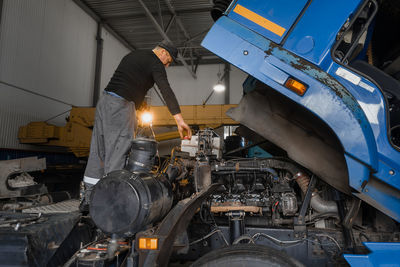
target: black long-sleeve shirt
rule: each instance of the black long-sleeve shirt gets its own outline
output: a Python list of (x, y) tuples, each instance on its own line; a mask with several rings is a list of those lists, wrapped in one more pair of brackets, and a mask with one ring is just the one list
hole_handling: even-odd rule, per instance
[(176, 98), (169, 84), (164, 66), (160, 59), (150, 50), (137, 50), (126, 55), (121, 61), (105, 90), (115, 93), (129, 101), (133, 101), (138, 108), (142, 103), (148, 90), (156, 83), (157, 84), (170, 112), (173, 115), (177, 114), (181, 112)]

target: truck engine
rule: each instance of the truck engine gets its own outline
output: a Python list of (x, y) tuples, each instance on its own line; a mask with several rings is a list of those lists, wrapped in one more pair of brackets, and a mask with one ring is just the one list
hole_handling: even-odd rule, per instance
[[(347, 248), (361, 248), (361, 243), (364, 239), (373, 240), (396, 236), (387, 232), (396, 227), (390, 223), (384, 226), (384, 231), (375, 232), (360, 222), (366, 220), (360, 211), (360, 202), (336, 190), (299, 165), (284, 157), (256, 158), (245, 158), (224, 156), (222, 139), (211, 129), (200, 130), (191, 140), (182, 140), (181, 146), (173, 149), (169, 158), (162, 161), (157, 157), (157, 142), (147, 138), (140, 138), (133, 141), (132, 148), (124, 170), (111, 172), (95, 186), (91, 195), (90, 214), (94, 223), (101, 233), (109, 238), (96, 243), (96, 247), (104, 248), (102, 252), (84, 248), (72, 258), (71, 263), (75, 262), (79, 266), (87, 266), (96, 262), (107, 263), (122, 255), (132, 261), (139, 256), (138, 266), (147, 266), (155, 264), (167, 265), (168, 261), (192, 262), (194, 266), (200, 266), (213, 260), (210, 256), (215, 251), (224, 265), (231, 260), (221, 256), (237, 250), (250, 251), (260, 249), (258, 245), (264, 245), (254, 259), (273, 252), (278, 256), (271, 262), (282, 266), (323, 265), (332, 266), (343, 264), (339, 256)], [(351, 230), (356, 220), (359, 228)], [(347, 217), (342, 217), (346, 209)]]

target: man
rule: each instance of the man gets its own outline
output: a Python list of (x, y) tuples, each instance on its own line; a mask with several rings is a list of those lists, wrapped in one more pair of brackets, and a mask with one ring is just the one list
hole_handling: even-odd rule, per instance
[(148, 90), (156, 83), (158, 86), (170, 112), (175, 119), (181, 139), (187, 133), (186, 137), (191, 138), (191, 129), (184, 121), (176, 98), (169, 84), (165, 70), (176, 58), (178, 53), (177, 49), (167, 42), (164, 41), (152, 50), (138, 50), (130, 53), (123, 58), (110, 81), (97, 105), (89, 157), (84, 176), (85, 190), (84, 202), (82, 205), (88, 204), (91, 189), (103, 176), (112, 171), (123, 169), (125, 162), (125, 157), (131, 145), (131, 141), (134, 137), (134, 133), (136, 121), (136, 116), (135, 109), (141, 105)]

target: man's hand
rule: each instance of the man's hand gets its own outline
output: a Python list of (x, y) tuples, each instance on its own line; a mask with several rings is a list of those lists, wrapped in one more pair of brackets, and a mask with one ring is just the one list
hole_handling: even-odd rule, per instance
[[(179, 113), (173, 116), (176, 122), (179, 134), (180, 134), (180, 138), (182, 139), (187, 136), (190, 139), (192, 135), (192, 132), (189, 126), (185, 123), (181, 114), (182, 113)], [(185, 136), (185, 130), (187, 134)]]

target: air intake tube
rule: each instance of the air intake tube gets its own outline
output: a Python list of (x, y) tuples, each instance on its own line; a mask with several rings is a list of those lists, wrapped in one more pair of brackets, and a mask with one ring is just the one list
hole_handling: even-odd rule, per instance
[(155, 159), (157, 152), (157, 148), (158, 144), (154, 139), (142, 138), (137, 138), (132, 141), (131, 147), (127, 161), (124, 169), (128, 170), (132, 172), (150, 172), (154, 165)]
[[(311, 200), (310, 204), (313, 209), (320, 213), (337, 213), (338, 211), (337, 204), (333, 201), (329, 201), (322, 199), (320, 195), (315, 191), (312, 194)], [(305, 173), (299, 172), (296, 175), (295, 173), (296, 181), (303, 192), (304, 193), (306, 193), (308, 186), (310, 182), (310, 179)]]

